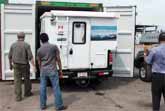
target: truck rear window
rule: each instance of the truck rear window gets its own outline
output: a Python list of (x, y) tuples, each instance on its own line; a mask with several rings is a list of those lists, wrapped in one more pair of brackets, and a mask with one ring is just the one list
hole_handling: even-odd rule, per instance
[(73, 39), (73, 44), (85, 44), (86, 40), (86, 23), (84, 22), (73, 22), (73, 37), (72, 41)]

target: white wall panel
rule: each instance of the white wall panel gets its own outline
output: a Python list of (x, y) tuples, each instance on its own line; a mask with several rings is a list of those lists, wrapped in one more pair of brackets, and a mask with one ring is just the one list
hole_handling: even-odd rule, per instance
[(132, 6), (109, 6), (111, 7), (106, 7), (105, 6), (104, 11), (112, 13), (112, 12), (117, 13), (120, 15), (118, 26), (118, 35), (117, 39), (118, 43), (117, 50), (118, 51), (114, 52), (113, 60), (114, 60), (113, 64), (114, 76), (127, 77), (133, 77), (134, 67), (134, 46), (135, 26), (136, 21), (135, 17), (136, 13), (136, 7)]

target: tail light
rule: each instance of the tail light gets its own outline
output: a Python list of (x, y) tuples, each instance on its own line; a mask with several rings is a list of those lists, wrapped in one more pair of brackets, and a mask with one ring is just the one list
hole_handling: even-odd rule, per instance
[(112, 65), (113, 60), (113, 56), (111, 51), (109, 51), (108, 56), (108, 65)]
[(111, 74), (108, 72), (98, 72), (98, 76), (103, 76)]
[(104, 74), (104, 72), (100, 72), (99, 71), (98, 76), (103, 76)]

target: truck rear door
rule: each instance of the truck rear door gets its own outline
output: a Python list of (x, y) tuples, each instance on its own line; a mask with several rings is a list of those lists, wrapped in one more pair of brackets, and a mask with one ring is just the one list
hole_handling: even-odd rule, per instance
[(90, 50), (90, 23), (89, 19), (85, 18), (70, 18), (69, 25), (70, 34), (69, 37), (70, 38), (69, 41), (69, 48), (68, 52), (69, 50), (68, 63), (69, 69), (80, 69), (89, 68), (90, 66), (90, 52), (89, 54)]

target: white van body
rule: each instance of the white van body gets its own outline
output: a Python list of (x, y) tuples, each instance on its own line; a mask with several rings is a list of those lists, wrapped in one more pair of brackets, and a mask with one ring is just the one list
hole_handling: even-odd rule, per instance
[(86, 69), (86, 70), (93, 69), (99, 69), (108, 68), (107, 59), (108, 61), (108, 50), (116, 50), (117, 44), (117, 24), (118, 16), (112, 13), (100, 12), (94, 12), (72, 11), (51, 11), (44, 13), (41, 17), (41, 33), (47, 33), (49, 37), (49, 42), (58, 46), (60, 50), (63, 69), (75, 70), (79, 70)]

